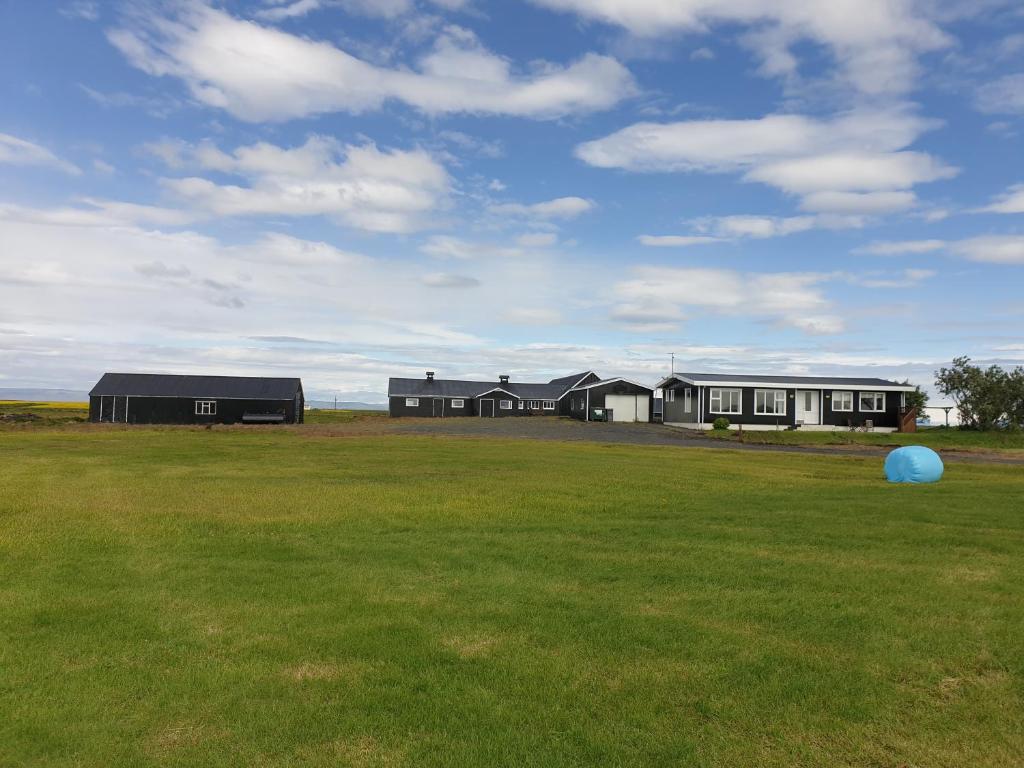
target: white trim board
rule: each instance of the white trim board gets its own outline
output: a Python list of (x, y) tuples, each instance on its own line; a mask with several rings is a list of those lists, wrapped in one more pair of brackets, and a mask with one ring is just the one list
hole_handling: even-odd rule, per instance
[(653, 392), (653, 388), (635, 381), (620, 377), (603, 380), (587, 385), (574, 387), (568, 391), (579, 391), (588, 390), (595, 387), (618, 382), (627, 383)]

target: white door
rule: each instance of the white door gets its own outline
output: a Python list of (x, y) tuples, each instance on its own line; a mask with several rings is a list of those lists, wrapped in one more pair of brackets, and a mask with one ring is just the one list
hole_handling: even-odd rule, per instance
[(805, 390), (798, 390), (796, 393), (796, 422), (811, 425), (816, 425), (820, 423), (820, 412), (819, 391)]
[(612, 420), (616, 422), (649, 422), (649, 395), (605, 395), (605, 408), (612, 411)]

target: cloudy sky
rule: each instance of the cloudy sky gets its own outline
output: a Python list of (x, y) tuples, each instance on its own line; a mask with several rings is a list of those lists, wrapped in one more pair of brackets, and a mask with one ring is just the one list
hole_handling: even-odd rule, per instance
[(884, 375), (929, 385), (933, 368), (959, 354), (1011, 364), (1024, 361), (1024, 15), (1018, 0), (501, 0), (227, 0), (218, 3), (133, 0), (0, 0), (0, 387), (88, 388), (104, 370), (301, 375), (312, 396), (380, 401), (390, 374), (544, 379), (583, 369), (653, 381), (668, 371), (670, 351), (682, 370)]

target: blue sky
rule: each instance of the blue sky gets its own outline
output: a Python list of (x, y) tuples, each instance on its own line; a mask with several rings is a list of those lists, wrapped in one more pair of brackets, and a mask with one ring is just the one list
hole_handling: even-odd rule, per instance
[(654, 381), (666, 372), (671, 351), (680, 370), (883, 375), (930, 385), (932, 370), (959, 354), (1013, 365), (1024, 359), (1024, 167), (1024, 14), (1014, 1), (840, 0), (827, 4), (773, 0), (260, 0), (256, 2), (8, 2), (0, 10), (0, 387), (87, 388), (105, 369), (302, 376), (313, 395), (379, 400), (389, 375), (548, 377), (584, 369)]

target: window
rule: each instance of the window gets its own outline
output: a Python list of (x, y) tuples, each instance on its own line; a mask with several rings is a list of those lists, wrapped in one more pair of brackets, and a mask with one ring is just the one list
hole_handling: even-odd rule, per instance
[(465, 404), (463, 399), (451, 399), (451, 408), (463, 408)]
[(885, 393), (881, 392), (861, 392), (859, 396), (859, 408), (861, 412), (885, 412)]
[(852, 391), (833, 391), (832, 396), (832, 410), (840, 412), (853, 412), (853, 402), (854, 396)]
[(518, 409), (520, 410), (524, 410), (525, 405), (524, 401), (519, 401), (518, 405)]
[(551, 400), (543, 401), (543, 410), (554, 410), (556, 405), (555, 401)]
[(692, 401), (691, 388), (686, 388), (684, 391), (684, 412), (690, 413), (692, 409)]
[[(511, 410), (513, 406), (511, 400), (500, 400), (500, 408), (503, 410)], [(522, 405), (520, 402), (520, 408)]]
[(762, 415), (786, 415), (786, 390), (755, 390), (755, 414)]
[(905, 410), (907, 406), (906, 405), (906, 392), (900, 392), (900, 408)]
[(216, 405), (216, 401), (211, 401), (197, 400), (195, 403), (195, 415), (216, 415), (217, 411)]
[(529, 402), (529, 408), (532, 410), (541, 408), (540, 407), (540, 401), (534, 400), (530, 401)]
[(406, 398), (405, 403), (406, 407), (419, 407), (419, 398)]
[(737, 389), (718, 389), (712, 388), (710, 391), (710, 412), (722, 414), (738, 414), (742, 413), (741, 399), (741, 390)]
[(666, 391), (666, 400), (669, 402), (675, 402), (675, 391), (671, 389)]

